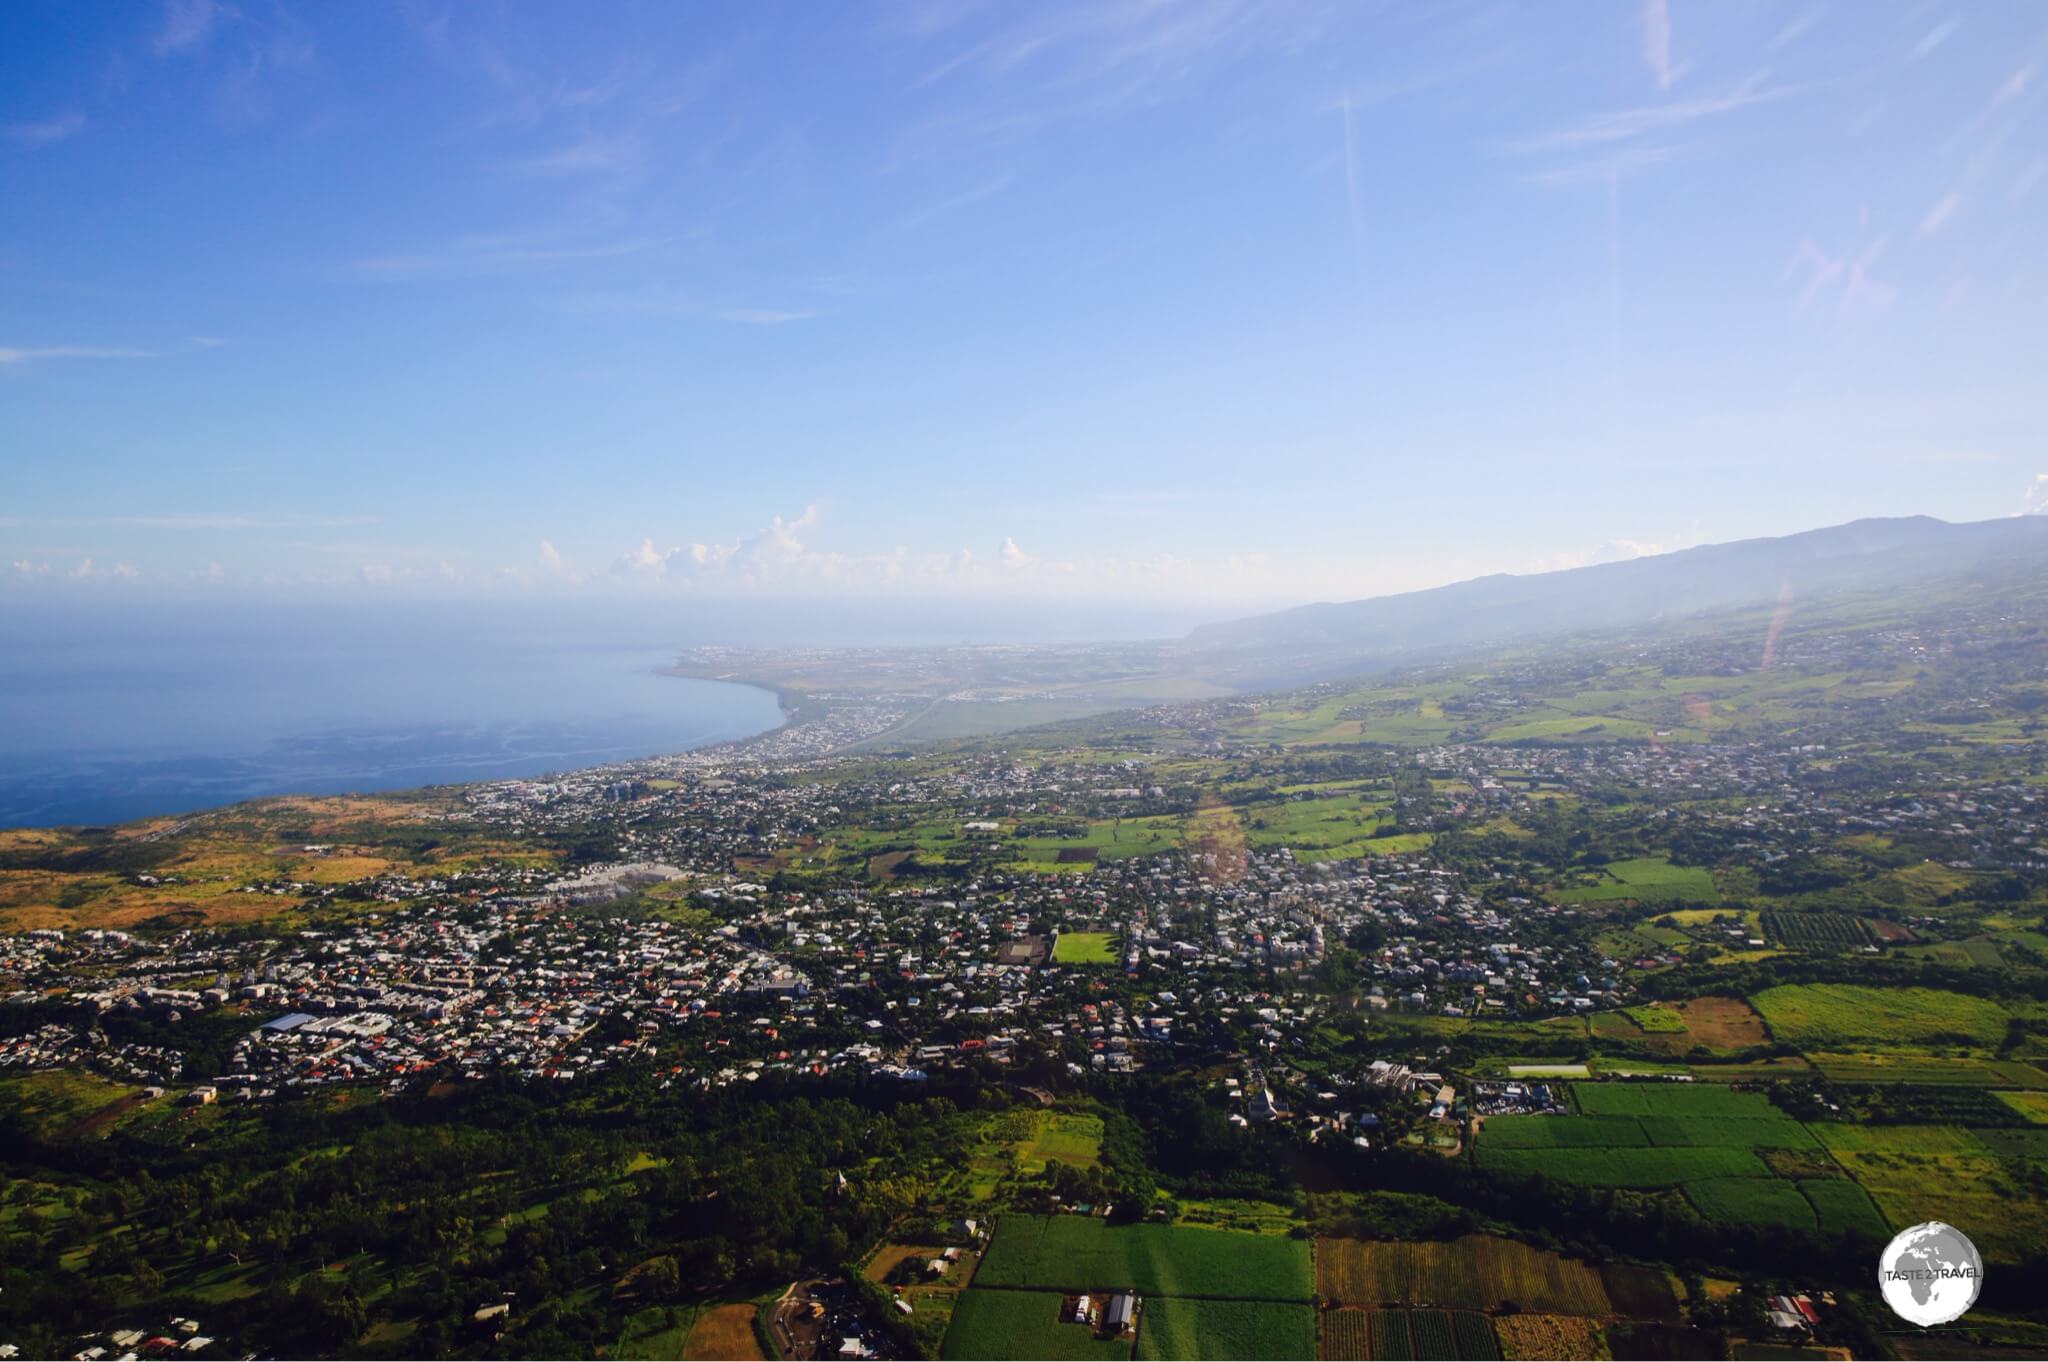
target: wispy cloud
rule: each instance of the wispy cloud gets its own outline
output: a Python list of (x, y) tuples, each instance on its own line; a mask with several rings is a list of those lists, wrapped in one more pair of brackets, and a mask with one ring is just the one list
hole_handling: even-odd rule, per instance
[(1953, 191), (1946, 194), (1929, 209), (1919, 225), (1919, 235), (1928, 237), (1939, 231), (1955, 214), (1962, 205), (1962, 197), (1960, 193)]
[(129, 359), (152, 358), (157, 352), (141, 349), (105, 347), (43, 346), (39, 347), (0, 347), (0, 365), (11, 365), (50, 360), (81, 359)]
[(621, 176), (636, 172), (644, 160), (641, 141), (631, 133), (610, 137), (586, 136), (552, 150), (511, 161), (508, 166), (515, 174), (540, 178), (566, 178), (584, 176)]
[(1908, 51), (1906, 59), (1909, 63), (1918, 62), (1933, 52), (1955, 34), (1962, 24), (1961, 16), (1955, 16), (1943, 21), (1931, 29)]
[(1853, 258), (1832, 256), (1809, 239), (1803, 239), (1785, 271), (1785, 280), (1800, 283), (1794, 312), (1805, 312), (1813, 303), (1840, 283), (1836, 314), (1842, 318), (1872, 317), (1889, 309), (1899, 295), (1898, 287), (1875, 276), (1873, 270), (1889, 244), (1889, 236), (1881, 235)]
[(562, 311), (583, 315), (618, 315), (669, 316), (753, 326), (776, 326), (808, 320), (819, 315), (814, 309), (712, 304), (697, 297), (634, 291), (603, 291), (570, 294), (553, 300), (553, 306)]
[(236, 11), (213, 0), (166, 0), (161, 24), (152, 41), (152, 47), (159, 56), (166, 56), (203, 46), (221, 21), (235, 17)]
[(1608, 112), (1532, 137), (1508, 144), (1507, 150), (1524, 153), (1550, 153), (1621, 142), (1785, 99), (1803, 92), (1803, 87), (1767, 84), (1764, 73), (1758, 73), (1734, 86), (1694, 99)]
[(1797, 16), (1781, 28), (1766, 45), (1766, 53), (1775, 53), (1788, 47), (1810, 30), (1820, 17), (1820, 10), (1814, 7)]
[(1672, 26), (1667, 0), (1643, 0), (1641, 21), (1643, 58), (1655, 79), (1660, 90), (1669, 89), (1673, 76), (1671, 57)]
[(1607, 184), (1639, 174), (1670, 162), (1676, 156), (1673, 148), (1662, 146), (1623, 147), (1595, 158), (1532, 173), (1525, 177), (1529, 183), (1555, 185)]
[(815, 314), (811, 312), (752, 308), (714, 309), (703, 314), (707, 319), (756, 326), (773, 326), (811, 319)]
[(903, 230), (914, 230), (938, 218), (977, 202), (990, 198), (1004, 191), (1011, 183), (1010, 175), (1001, 175), (941, 198), (912, 213), (903, 219), (900, 225)]
[(596, 261), (642, 256), (669, 243), (663, 238), (639, 236), (583, 243), (563, 243), (559, 237), (523, 235), (473, 235), (443, 245), (388, 255), (361, 258), (350, 263), (350, 271), (361, 278), (389, 281), (423, 280), (541, 272)]
[(0, 125), (0, 138), (23, 147), (36, 148), (51, 145), (65, 140), (84, 130), (88, 123), (84, 114), (73, 111), (45, 119), (11, 123)]
[(893, 172), (937, 154), (968, 156), (1039, 133), (1048, 127), (1160, 104), (1198, 86), (1205, 77), (1260, 48), (1284, 48), (1303, 42), (1315, 24), (1287, 23), (1275, 8), (1258, 0), (1187, 0), (1183, 3), (1149, 3), (1010, 6), (995, 12), (1010, 19), (998, 32), (963, 46), (933, 65), (917, 83), (919, 87), (965, 86), (975, 99), (903, 130), (884, 168)]
[(2012, 75), (1995, 89), (1990, 101), (1990, 107), (1996, 107), (2022, 95), (2038, 71), (2038, 63), (2029, 61), (2014, 71)]

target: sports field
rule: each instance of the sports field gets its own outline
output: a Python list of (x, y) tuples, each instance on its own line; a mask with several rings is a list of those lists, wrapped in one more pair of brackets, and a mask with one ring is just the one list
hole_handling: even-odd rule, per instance
[(1052, 955), (1053, 962), (1065, 964), (1115, 964), (1117, 959), (1113, 934), (1100, 932), (1062, 932), (1056, 939)]

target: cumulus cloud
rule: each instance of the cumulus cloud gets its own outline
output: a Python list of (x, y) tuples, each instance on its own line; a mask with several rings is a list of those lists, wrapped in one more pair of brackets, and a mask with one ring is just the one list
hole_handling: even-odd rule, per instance
[(1622, 537), (1610, 539), (1590, 549), (1558, 552), (1540, 555), (1528, 570), (1536, 572), (1547, 572), (1621, 562), (1679, 551), (1706, 542), (1698, 526), (1685, 531), (1655, 539)]
[(972, 596), (1061, 599), (1073, 596), (1254, 601), (1298, 600), (1311, 592), (1346, 598), (1435, 583), (1400, 579), (1390, 564), (1365, 562), (1350, 557), (1278, 559), (1244, 552), (1195, 557), (1166, 553), (1131, 557), (1063, 556), (1027, 552), (1010, 536), (983, 548), (936, 546), (849, 552), (821, 544), (823, 518), (815, 506), (792, 518), (774, 517), (759, 531), (725, 542), (694, 542), (665, 547), (649, 536), (614, 559), (613, 578), (641, 590), (715, 595), (860, 596)]
[(117, 562), (104, 566), (97, 565), (95, 559), (89, 556), (80, 560), (66, 575), (75, 580), (119, 580), (124, 581), (137, 579), (140, 575), (133, 567), (124, 562)]
[(828, 581), (845, 573), (857, 561), (838, 554), (815, 552), (807, 549), (799, 535), (818, 523), (818, 509), (813, 505), (791, 520), (776, 515), (764, 529), (726, 544), (697, 542), (660, 550), (650, 537), (622, 557), (616, 567), (626, 575), (665, 580), (713, 579), (749, 586), (771, 586), (811, 579)]
[(2037, 473), (2026, 489), (2023, 500), (2022, 514), (2031, 515), (2048, 513), (2048, 473)]

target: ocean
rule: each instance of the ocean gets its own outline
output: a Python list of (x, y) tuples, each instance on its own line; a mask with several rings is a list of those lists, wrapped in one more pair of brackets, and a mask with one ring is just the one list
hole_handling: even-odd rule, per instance
[(908, 601), (860, 604), (803, 601), (390, 603), (129, 601), (80, 598), (32, 605), (0, 600), (0, 827), (103, 823), (186, 812), (268, 794), (365, 792), (539, 774), (681, 751), (758, 734), (783, 722), (777, 698), (758, 688), (660, 675), (693, 644), (801, 645), (1069, 641), (1177, 634), (1207, 614)]
[(209, 807), (265, 794), (362, 792), (541, 774), (688, 749), (765, 732), (783, 721), (776, 697), (762, 689), (661, 675), (680, 649), (653, 630), (636, 640), (615, 619), (581, 623), (565, 613), (523, 618), (509, 611), (295, 609), (267, 606), (230, 612), (178, 610), (7, 619), (0, 659), (0, 826), (98, 824)]

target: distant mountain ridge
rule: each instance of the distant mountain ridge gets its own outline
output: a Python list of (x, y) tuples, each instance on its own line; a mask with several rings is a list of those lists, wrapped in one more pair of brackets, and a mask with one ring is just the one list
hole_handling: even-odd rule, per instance
[(1501, 645), (1552, 634), (1673, 622), (1708, 611), (1734, 609), (1845, 591), (1906, 587), (1973, 574), (2048, 571), (2048, 517), (2020, 517), (1960, 524), (1918, 516), (1868, 519), (1780, 537), (1734, 541), (1619, 562), (1529, 575), (1496, 574), (1430, 589), (1349, 602), (1317, 604), (1195, 629), (1174, 647), (1179, 656), (1211, 673), (1229, 672), (1239, 684), (1275, 685), (1360, 671), (1449, 651)]

